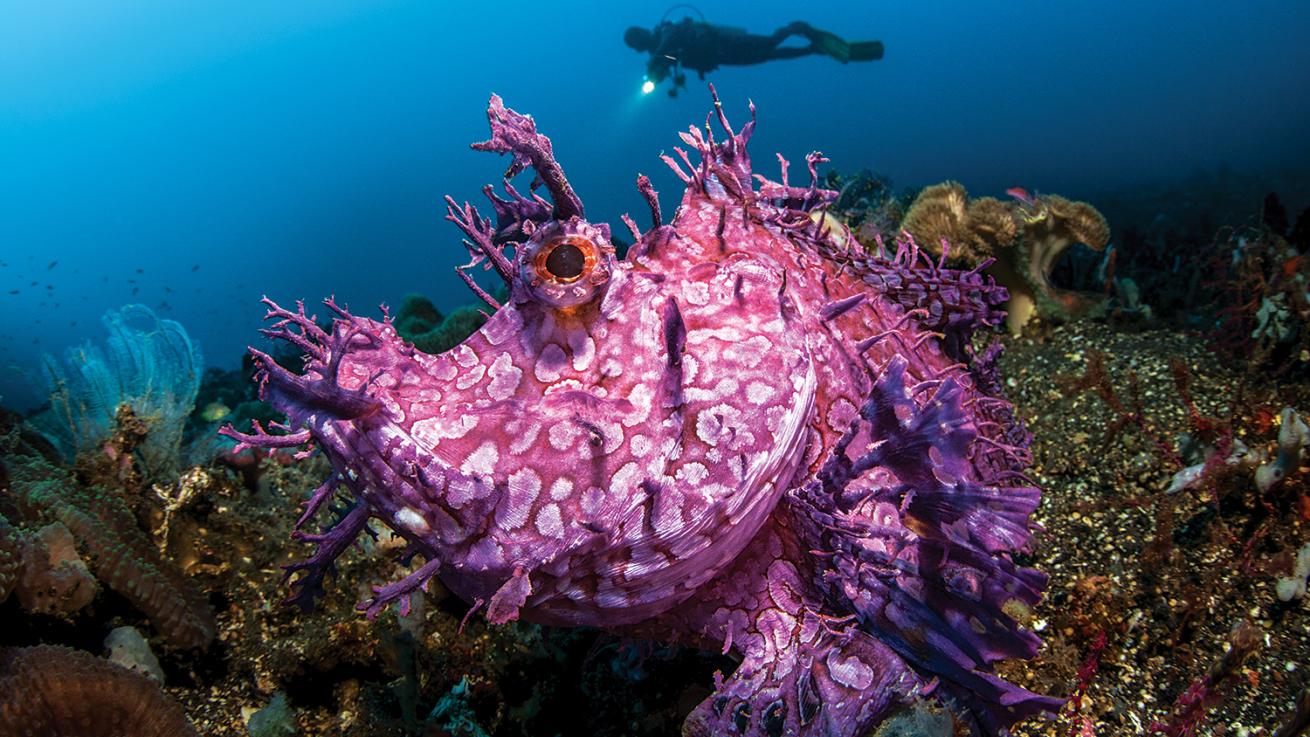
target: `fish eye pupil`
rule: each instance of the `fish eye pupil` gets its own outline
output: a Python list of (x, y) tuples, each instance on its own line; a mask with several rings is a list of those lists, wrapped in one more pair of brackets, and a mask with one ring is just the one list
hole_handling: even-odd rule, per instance
[(578, 279), (583, 273), (586, 263), (586, 254), (577, 246), (567, 241), (554, 247), (548, 254), (544, 263), (545, 270), (552, 276), (561, 281), (572, 281)]

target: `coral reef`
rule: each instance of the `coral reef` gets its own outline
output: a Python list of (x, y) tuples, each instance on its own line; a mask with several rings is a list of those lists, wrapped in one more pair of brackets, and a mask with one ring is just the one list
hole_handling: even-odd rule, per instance
[(400, 337), (411, 343), (420, 351), (433, 354), (442, 353), (453, 348), (478, 329), (487, 321), (487, 315), (483, 310), (472, 306), (462, 306), (443, 316), (427, 298), (420, 295), (410, 294), (405, 297), (392, 323)]
[(910, 189), (898, 195), (893, 192), (890, 180), (866, 170), (861, 170), (851, 175), (829, 170), (823, 177), (824, 186), (838, 193), (826, 212), (827, 217), (836, 217), (861, 244), (875, 244), (880, 240), (890, 243), (896, 240), (899, 234), (899, 226), (915, 193)]
[(162, 693), (155, 681), (83, 652), (55, 645), (0, 650), (0, 734), (36, 737), (120, 737), (195, 737), (197, 733), (175, 701)]
[[(816, 215), (837, 193), (819, 188), (812, 154), (808, 188), (767, 179), (756, 192), (746, 147), (754, 122), (735, 133), (715, 100), (723, 141), (693, 126), (682, 138), (702, 160), (664, 158), (688, 186), (677, 216), (665, 225), (650, 180), (638, 178), (654, 227), (644, 234), (626, 217), (635, 242), (624, 261), (616, 261), (607, 226), (583, 220), (583, 207), (533, 122), (491, 99), (492, 138), (474, 148), (513, 155), (509, 177), (531, 166), (554, 200), (491, 197), (497, 224), (448, 199), (450, 218), (465, 232), (473, 266), (488, 265), (510, 286), (505, 306), (469, 279), (465, 281), (496, 313), (471, 339), (435, 357), (400, 339), (393, 324), (359, 318), (328, 300), (335, 317), (326, 330), (304, 311), (270, 305), (271, 335), (299, 347), (309, 358), (298, 375), (255, 350), (264, 398), (289, 416), (282, 433), (223, 431), (242, 445), (289, 449), (313, 442), (335, 471), (310, 497), (301, 525), (339, 493), (352, 499), (328, 530), (300, 536), (319, 545), (309, 560), (294, 566), (293, 601), (307, 606), (322, 593), (332, 563), (375, 518), (406, 542), (401, 558), (423, 557), (424, 563), (359, 606), (373, 617), (395, 602), (405, 617), (418, 591), (436, 577), (495, 624), (516, 620), (603, 627), (655, 639), (683, 640), (733, 653), (742, 661), (687, 718), (686, 735), (857, 735), (932, 694), (972, 728), (989, 735), (1061, 703), (1014, 687), (991, 672), (999, 660), (1033, 656), (1039, 639), (1025, 626), (1046, 580), (1011, 557), (1027, 545), (1038, 493), (1022, 476), (1027, 440), (1005, 401), (981, 388), (996, 385), (993, 350), (972, 354), (970, 333), (997, 320), (1001, 290), (988, 279), (925, 260), (911, 242), (870, 257)], [(1052, 239), (1062, 238), (1064, 225), (1034, 224)]]
[(926, 187), (911, 205), (900, 225), (924, 248), (937, 255), (943, 254), (943, 242), (948, 243), (948, 260), (974, 266), (993, 260), (985, 269), (1009, 290), (1006, 321), (1011, 333), (1017, 334), (1035, 313), (1047, 319), (1063, 319), (1086, 313), (1103, 300), (1094, 295), (1076, 293), (1055, 288), (1049, 279), (1060, 254), (1078, 242), (1098, 251), (1105, 249), (1110, 237), (1109, 225), (1099, 211), (1085, 202), (1073, 202), (1057, 195), (1031, 196), (1021, 190), (1012, 190), (1014, 201), (1007, 203), (990, 197), (970, 198), (964, 187), (954, 181)]
[(72, 535), (62, 523), (55, 522), (23, 537), (22, 568), (16, 589), (17, 596), (24, 609), (31, 613), (66, 615), (73, 613), (90, 604), (100, 589), (78, 553)]
[(68, 460), (99, 450), (124, 424), (122, 414), (125, 410), (144, 424), (142, 440), (134, 455), (148, 478), (161, 478), (175, 471), (184, 423), (193, 408), (204, 364), (198, 347), (178, 322), (159, 318), (145, 305), (129, 305), (106, 313), (102, 320), (109, 334), (103, 349), (91, 342), (67, 352), (62, 363), (51, 355), (45, 356), (43, 364), (50, 393), (50, 410), (29, 420), (55, 444)]
[(133, 627), (124, 626), (114, 628), (105, 639), (104, 644), (106, 656), (110, 662), (153, 679), (158, 683), (163, 683), (164, 677), (160, 664), (144, 637)]
[(0, 602), (5, 601), (17, 585), (22, 569), (23, 558), (22, 553), (22, 538), (18, 530), (12, 526), (4, 515), (0, 513)]
[(172, 563), (165, 561), (139, 528), (135, 518), (117, 493), (109, 489), (82, 486), (70, 474), (39, 459), (15, 455), (7, 458), (5, 464), (11, 476), (11, 492), (18, 507), (29, 520), (51, 518), (67, 529), (87, 553), (96, 578), (128, 600), (146, 615), (171, 644), (183, 648), (203, 647), (213, 639), (215, 632), (213, 616), (203, 595)]
[[(913, 198), (866, 171), (796, 186), (766, 181), (744, 186), (745, 141), (697, 126), (681, 170), (691, 184), (677, 215), (630, 223), (631, 259), (619, 239), (586, 222), (544, 139), (510, 110), (496, 120), (516, 167), (540, 164), (557, 203), (508, 187), (485, 221), (466, 204), (451, 209), (473, 248), (463, 275), (482, 269), (520, 289), (475, 289), (482, 304), (445, 313), (417, 294), (398, 301), (389, 323), (333, 308), (325, 321), (279, 309), (271, 357), (205, 373), (173, 462), (146, 458), (155, 418), (129, 401), (107, 407), (97, 443), (80, 452), (51, 412), (35, 420), (68, 451), (0, 408), (0, 734), (12, 733), (9, 710), (65, 685), (66, 676), (44, 676), (67, 652), (4, 649), (62, 642), (99, 674), (85, 709), (101, 728), (129, 703), (92, 651), (164, 683), (203, 735), (287, 734), (404, 737), (646, 737), (863, 731), (861, 737), (1003, 731), (991, 696), (1066, 696), (1054, 719), (1021, 719), (1008, 729), (1016, 737), (1161, 734), (1293, 737), (1310, 726), (1310, 607), (1304, 594), (1310, 569), (1310, 431), (1298, 409), (1310, 409), (1310, 210), (1286, 209), (1268, 180), (1236, 199), (1219, 180), (1087, 197), (1115, 223), (1114, 249), (1069, 248), (1052, 266), (1018, 249), (1047, 197), (975, 198), (946, 186), (936, 227), (956, 227), (945, 255), (931, 237), (903, 243), (899, 228)], [(786, 422), (755, 424), (739, 396), (808, 376), (804, 363), (780, 364), (804, 349), (817, 360), (805, 455), (753, 540), (720, 570), (680, 576), (682, 552), (733, 534), (713, 521), (724, 506), (735, 525), (748, 505), (732, 507), (755, 448)], [(534, 624), (562, 612), (628, 616), (666, 582), (695, 579), (698, 591), (661, 614), (604, 630)], [(1024, 282), (1040, 315), (1092, 318), (1043, 323), (987, 346), (1002, 296), (987, 276)], [(1042, 600), (1009, 599), (994, 618), (988, 573), (977, 605), (972, 568), (992, 557), (1023, 582), (1029, 566), (1050, 576)], [(997, 659), (988, 625), (1013, 620), (1012, 653), (1041, 634), (1039, 657)], [(770, 315), (805, 340), (756, 351), (759, 323), (749, 315)], [(1077, 296), (1072, 312), (1021, 277), (1028, 266)], [(708, 444), (722, 452), (698, 482), (679, 467)], [(422, 549), (454, 520), (469, 533), (464, 547)], [(1023, 536), (1038, 485), (1032, 543), (993, 550), (991, 534)], [(274, 605), (287, 563), (295, 601), (317, 600), (313, 612)], [(989, 462), (1005, 473), (1000, 501), (976, 493)], [(200, 628), (168, 623), (177, 609), (216, 607)], [(578, 501), (555, 486), (562, 476), (602, 491)], [(955, 517), (962, 496), (981, 501), (991, 518)], [(320, 547), (306, 567), (286, 542), (291, 535)], [(326, 517), (324, 530), (288, 510), (306, 502)], [(256, 371), (272, 376), (265, 393), (293, 416), (257, 399)], [(52, 733), (46, 716), (23, 719), (21, 733)], [(218, 646), (178, 648), (209, 629)], [(856, 714), (838, 704), (868, 704), (888, 718)], [(1008, 237), (998, 264), (970, 275)], [(713, 491), (703, 507), (682, 493), (692, 487)], [(216, 437), (223, 422), (259, 431)], [(645, 366), (653, 393), (632, 395)], [(1112, 294), (1104, 310), (1083, 311), (1099, 293)], [(487, 315), (523, 317), (513, 332)], [(630, 459), (640, 473), (608, 484)], [(748, 353), (774, 369), (740, 369)]]
[(1214, 344), (1226, 354), (1240, 359), (1256, 370), (1271, 370), (1282, 375), (1295, 367), (1302, 372), (1310, 368), (1310, 329), (1306, 328), (1310, 315), (1310, 260), (1277, 229), (1263, 224), (1254, 227), (1228, 231), (1228, 237), (1219, 239), (1212, 260), (1216, 274), (1211, 277), (1211, 289), (1216, 292), (1213, 337)]

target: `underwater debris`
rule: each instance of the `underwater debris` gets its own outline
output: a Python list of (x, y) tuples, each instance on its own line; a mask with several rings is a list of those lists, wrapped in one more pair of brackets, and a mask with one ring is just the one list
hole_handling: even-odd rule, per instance
[(147, 306), (137, 304), (107, 312), (101, 319), (109, 333), (104, 348), (89, 342), (66, 352), (63, 363), (48, 354), (43, 358), (43, 368), (50, 392), (50, 409), (28, 420), (58, 447), (68, 461), (98, 451), (120, 425), (119, 418), (123, 407), (145, 424), (148, 433), (133, 454), (149, 479), (163, 478), (177, 469), (183, 426), (194, 405), (203, 366), (201, 351), (178, 322), (159, 318)]
[[(1143, 733), (1152, 721), (1169, 723), (1171, 705), (1224, 650), (1229, 632), (1226, 624), (1248, 617), (1266, 629), (1264, 653), (1247, 661), (1224, 701), (1209, 708), (1209, 721), (1196, 734), (1275, 724), (1302, 685), (1303, 675), (1284, 666), (1308, 661), (1304, 607), (1283, 605), (1275, 598), (1275, 577), (1289, 574), (1292, 554), (1305, 542), (1305, 475), (1298, 473), (1267, 495), (1258, 492), (1251, 467), (1236, 472), (1219, 462), (1196, 491), (1167, 495), (1162, 491), (1181, 464), (1197, 462), (1206, 445), (1222, 449), (1226, 437), (1241, 438), (1254, 448), (1271, 447), (1279, 407), (1305, 396), (1305, 388), (1278, 383), (1247, 385), (1208, 348), (1183, 332), (1164, 330), (1126, 333), (1091, 320), (1056, 327), (1039, 339), (1016, 340), (1004, 357), (1020, 413), (1037, 435), (1034, 476), (1045, 488), (1042, 518), (1049, 540), (1035, 551), (1035, 565), (1052, 574), (1052, 595), (1037, 607), (1047, 645), (1041, 662), (1021, 669), (1047, 672), (1028, 688), (1059, 692), (1076, 688), (1078, 670), (1100, 630), (1107, 634), (1099, 674), (1088, 690), (1088, 702), (1072, 724), (1062, 718), (1060, 729), (1022, 724), (1014, 732), (1025, 737), (1076, 734), (1086, 724), (1098, 735)], [(1094, 349), (1109, 401), (1096, 390), (1065, 395), (1051, 388), (1052, 379), (1087, 368)], [(1187, 432), (1196, 450), (1169, 440)], [(1120, 429), (1099, 443), (1103, 430)]]
[(1018, 334), (1034, 314), (1057, 321), (1088, 313), (1105, 300), (1101, 296), (1056, 289), (1050, 282), (1050, 274), (1063, 251), (1079, 242), (1099, 252), (1109, 243), (1110, 229), (1103, 215), (1088, 203), (1071, 201), (1057, 195), (1028, 196), (1024, 191), (1008, 204), (991, 197), (971, 198), (963, 186), (953, 181), (925, 187), (911, 205), (900, 226), (931, 254), (942, 255), (943, 241), (949, 243), (948, 261), (976, 266), (994, 258), (986, 271), (1009, 291), (1006, 324), (1012, 334)]

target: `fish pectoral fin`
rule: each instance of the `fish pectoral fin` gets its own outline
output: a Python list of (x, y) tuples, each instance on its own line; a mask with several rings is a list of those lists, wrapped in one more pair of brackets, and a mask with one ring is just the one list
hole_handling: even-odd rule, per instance
[(502, 624), (517, 619), (520, 611), (532, 591), (528, 573), (521, 567), (517, 567), (513, 574), (492, 596), (488, 604), (486, 617), (491, 624)]
[(864, 632), (849, 630), (838, 636), (828, 633), (821, 627), (812, 627), (807, 637), (794, 633), (779, 640), (786, 644), (769, 654), (763, 647), (763, 637), (776, 638), (778, 633), (762, 632), (745, 644), (743, 661), (730, 677), (716, 676), (716, 690), (689, 715), (683, 729), (684, 737), (715, 737), (729, 733), (750, 737), (846, 737), (867, 732), (919, 693), (919, 680), (900, 657)]

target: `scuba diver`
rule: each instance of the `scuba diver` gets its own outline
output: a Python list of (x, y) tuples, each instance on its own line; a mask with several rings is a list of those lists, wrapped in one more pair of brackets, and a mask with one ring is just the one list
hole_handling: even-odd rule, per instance
[[(717, 25), (687, 16), (676, 22), (667, 20), (668, 13), (654, 29), (631, 27), (624, 34), (625, 43), (636, 51), (650, 54), (644, 91), (649, 92), (667, 77), (673, 80), (667, 94), (675, 98), (686, 82), (685, 68), (695, 70), (703, 81), (706, 73), (724, 65), (753, 65), (773, 60), (795, 58), (815, 54), (827, 55), (841, 62), (878, 60), (882, 58), (885, 46), (879, 41), (848, 42), (832, 33), (815, 28), (800, 20), (778, 29), (770, 35), (751, 34), (742, 29)], [(797, 35), (810, 41), (808, 46), (783, 46), (783, 41)]]

